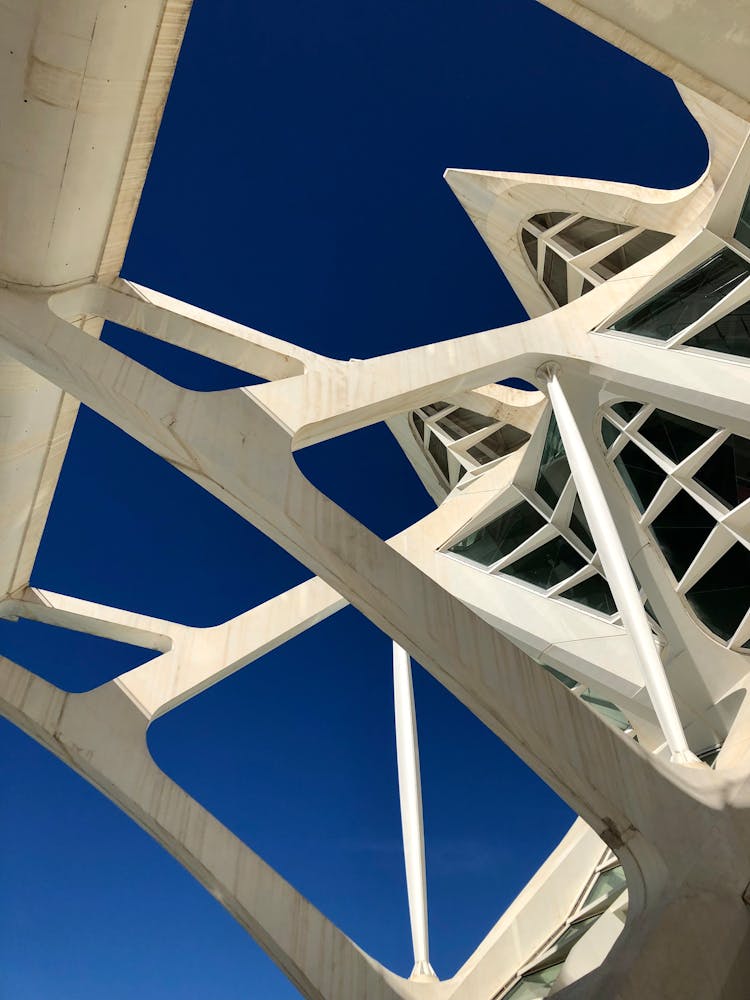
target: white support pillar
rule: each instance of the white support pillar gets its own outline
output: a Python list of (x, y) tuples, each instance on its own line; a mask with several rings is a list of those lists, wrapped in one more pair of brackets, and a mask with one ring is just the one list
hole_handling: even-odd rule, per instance
[(552, 361), (538, 369), (537, 374), (546, 381), (548, 393), (576, 486), (605, 574), (624, 624), (633, 642), (652, 704), (674, 762), (685, 764), (699, 764), (698, 759), (689, 749), (662, 661), (649, 624), (627, 556), (589, 454), (559, 380), (559, 366)]
[(399, 790), (408, 901), (415, 964), (410, 978), (417, 981), (437, 979), (429, 961), (429, 950), (424, 836), (418, 742), (410, 659), (406, 651), (394, 642), (393, 651), (394, 703)]

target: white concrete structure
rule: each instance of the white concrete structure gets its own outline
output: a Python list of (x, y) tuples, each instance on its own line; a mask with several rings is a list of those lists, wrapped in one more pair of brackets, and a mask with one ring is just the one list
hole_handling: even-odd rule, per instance
[[(728, 0), (644, 4), (637, 0), (549, 0), (547, 4), (674, 78), (709, 143), (710, 161), (703, 178), (676, 192), (599, 181), (466, 170), (448, 170), (447, 179), (529, 312), (530, 321), (384, 357), (346, 363), (325, 358), (121, 279), (119, 270), (190, 4), (188, 0), (14, 0), (0, 9), (0, 29), (14, 47), (2, 64), (4, 212), (0, 262), (0, 390), (3, 400), (0, 446), (0, 612), (137, 643), (162, 655), (94, 690), (70, 695), (8, 660), (0, 660), (0, 701), (4, 714), (112, 799), (196, 876), (309, 998), (581, 998), (743, 1000), (750, 981), (750, 721), (746, 702), (750, 657), (750, 29), (747, 7)], [(441, 983), (429, 974), (417, 749), (408, 683), (397, 690), (404, 827), (416, 968), (410, 981), (385, 970), (154, 765), (145, 743), (148, 724), (159, 716), (351, 602), (371, 620), (420, 663), (540, 775), (582, 817), (454, 978)], [(79, 401), (85, 402), (270, 536), (318, 577), (218, 627), (192, 628), (28, 587), (31, 569)], [(371, 534), (304, 480), (291, 451), (385, 419), (439, 507), (386, 544)], [(96, 339), (104, 318), (224, 362), (267, 380), (250, 388), (204, 394), (177, 387)], [(529, 394), (497, 384), (511, 375), (531, 380), (541, 391)]]

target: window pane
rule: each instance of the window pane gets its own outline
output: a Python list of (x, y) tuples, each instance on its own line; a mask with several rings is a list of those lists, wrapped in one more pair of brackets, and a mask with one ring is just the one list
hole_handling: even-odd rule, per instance
[(656, 408), (641, 427), (639, 433), (657, 448), (664, 455), (676, 464), (680, 463), (715, 433), (715, 429)]
[(584, 919), (570, 925), (561, 936), (554, 944), (555, 950), (567, 955), (574, 945), (598, 919), (598, 914)]
[(565, 219), (569, 217), (568, 213), (562, 212), (547, 212), (534, 215), (529, 221), (535, 224), (540, 228), (544, 230), (548, 229), (561, 222)]
[(429, 443), (429, 451), (447, 482), (449, 479), (449, 467), (446, 447), (440, 439), (431, 431)]
[(594, 286), (588, 279), (584, 279), (582, 287), (581, 296), (583, 296), (594, 288)]
[(750, 263), (726, 247), (645, 303), (621, 318), (610, 328), (660, 340), (666, 340), (687, 327), (723, 298), (750, 274)]
[(523, 502), (501, 516), (453, 545), (450, 550), (483, 565), (490, 565), (511, 552), (546, 523), (543, 517), (528, 502)]
[(734, 234), (735, 238), (746, 246), (750, 248), (750, 190), (749, 188)]
[(582, 218), (568, 226), (555, 235), (554, 239), (573, 254), (584, 252), (606, 241), (631, 230), (632, 226), (590, 218)]
[(588, 548), (593, 553), (595, 550), (595, 543), (591, 535), (580, 498), (577, 496), (573, 506), (570, 522), (570, 527), (576, 535)]
[(750, 357), (750, 300), (686, 341), (685, 346), (693, 347), (743, 357)]
[(547, 246), (545, 254), (545, 259), (543, 271), (543, 282), (559, 305), (564, 305), (568, 302), (567, 283), (567, 266), (565, 261)]
[(624, 421), (629, 422), (634, 418), (636, 414), (640, 412), (643, 404), (632, 401), (623, 401), (612, 404), (612, 410), (621, 417)]
[(541, 664), (543, 668), (554, 676), (560, 681), (569, 689), (571, 689), (577, 686), (579, 682), (553, 667), (546, 664)]
[(601, 428), (602, 438), (608, 450), (615, 442), (619, 436), (619, 430), (609, 421), (603, 417)]
[(716, 523), (713, 517), (682, 489), (677, 495), (653, 521), (651, 528), (670, 567), (678, 580), (683, 576)]
[(643, 513), (655, 496), (664, 479), (665, 475), (659, 467), (633, 443), (629, 442), (615, 459), (614, 463), (639, 510)]
[(447, 416), (438, 421), (439, 426), (448, 433), (453, 440), (457, 440), (477, 431), (497, 423), (497, 419), (463, 408), (459, 407)]
[(592, 706), (598, 713), (613, 723), (623, 731), (629, 730), (631, 727), (629, 722), (623, 713), (615, 704), (592, 693), (590, 689), (588, 689), (580, 695), (581, 699)]
[(568, 600), (576, 602), (584, 606), (601, 612), (609, 616), (617, 612), (617, 607), (608, 584), (600, 575), (596, 574), (563, 592), (560, 596)]
[(424, 414), (430, 417), (438, 413), (447, 408), (450, 404), (444, 401), (437, 401), (420, 407)]
[(521, 233), (523, 245), (528, 256), (533, 270), (535, 273), (537, 268), (538, 246), (537, 237), (525, 229)]
[(644, 231), (597, 263), (591, 265), (591, 269), (597, 274), (606, 279), (631, 266), (662, 247), (674, 237), (670, 234), (653, 231)]
[(587, 906), (604, 900), (615, 895), (624, 889), (626, 885), (626, 880), (622, 866), (618, 866), (601, 873), (600, 873), (582, 905)]
[(512, 990), (506, 994), (503, 1000), (541, 1000), (547, 996), (551, 987), (558, 976), (563, 963), (559, 962), (540, 971), (524, 975)]
[(694, 476), (695, 480), (731, 509), (750, 498), (750, 441), (736, 435), (731, 435), (704, 464)]
[(729, 551), (687, 592), (686, 597), (696, 614), (711, 631), (725, 640), (729, 640), (743, 619), (750, 605), (750, 551), (739, 543), (735, 543)]
[(506, 425), (494, 432), (477, 444), (468, 449), (468, 453), (473, 459), (481, 464), (485, 464), (502, 456), (513, 452), (524, 445), (529, 440), (530, 434), (511, 425)]
[(411, 414), (412, 418), (413, 426), (418, 442), (423, 443), (424, 431), (424, 420), (415, 412)]
[(551, 414), (544, 446), (538, 477), (535, 487), (536, 491), (549, 505), (553, 510), (570, 475), (570, 471), (555, 416)]
[(513, 577), (520, 579), (546, 590), (565, 580), (584, 566), (585, 561), (562, 537), (558, 537), (522, 557), (501, 571)]

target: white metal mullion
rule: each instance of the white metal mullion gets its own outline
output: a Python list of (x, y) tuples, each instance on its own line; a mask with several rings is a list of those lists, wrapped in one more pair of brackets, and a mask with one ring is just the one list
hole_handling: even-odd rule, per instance
[(744, 304), (750, 297), (750, 276), (749, 276), (690, 325), (679, 332), (664, 342), (670, 348), (684, 344), (688, 340), (731, 312), (740, 305)]
[(707, 571), (731, 548), (735, 541), (730, 532), (720, 524), (716, 524), (701, 547), (678, 583), (676, 588), (678, 595), (683, 596), (696, 583), (700, 580)]

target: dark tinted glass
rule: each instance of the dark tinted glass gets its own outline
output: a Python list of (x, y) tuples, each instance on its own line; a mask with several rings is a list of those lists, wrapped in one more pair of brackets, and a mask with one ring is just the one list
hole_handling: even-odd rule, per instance
[(458, 408), (439, 421), (439, 425), (452, 439), (456, 440), (497, 423), (494, 418), (463, 408)]
[(612, 404), (612, 410), (620, 416), (624, 421), (629, 422), (642, 409), (642, 404), (631, 401), (623, 401)]
[(745, 199), (743, 207), (734, 234), (735, 238), (746, 246), (750, 248), (750, 188)]
[(568, 600), (574, 601), (587, 607), (601, 612), (607, 615), (612, 615), (618, 610), (608, 584), (601, 575), (596, 574), (562, 593), (560, 596)]
[(577, 496), (573, 506), (570, 522), (570, 527), (577, 536), (589, 549), (593, 553), (595, 550), (595, 544), (588, 525), (580, 498)]
[(430, 433), (429, 451), (447, 482), (449, 479), (449, 468), (447, 450), (445, 446), (434, 433)]
[(644, 231), (591, 267), (594, 272), (606, 279), (633, 265), (645, 257), (659, 249), (673, 238), (670, 234), (653, 231)]
[(750, 357), (750, 301), (748, 301), (686, 341), (685, 346), (692, 347), (744, 357)]
[(528, 433), (510, 425), (506, 425), (485, 438), (476, 445), (468, 449), (468, 454), (482, 465), (504, 455), (516, 450), (527, 442), (530, 436)]
[(656, 494), (664, 479), (665, 475), (659, 467), (632, 442), (627, 444), (616, 458), (614, 463), (640, 511), (644, 512)]
[(553, 238), (573, 254), (584, 252), (604, 242), (632, 229), (632, 226), (624, 225), (591, 218), (582, 218), (562, 230)]
[(538, 245), (537, 237), (525, 229), (521, 232), (523, 245), (528, 256), (533, 269), (535, 272), (537, 267)]
[(559, 305), (564, 305), (568, 302), (567, 281), (567, 266), (564, 260), (548, 247), (545, 253), (545, 259), (543, 271), (543, 282)]
[(652, 522), (651, 529), (673, 573), (678, 580), (682, 577), (715, 525), (715, 519), (682, 489), (677, 495)]
[(726, 247), (645, 303), (623, 317), (609, 328), (665, 341), (691, 324), (722, 299), (750, 274), (750, 263)]
[(731, 435), (696, 473), (693, 478), (731, 509), (750, 497), (750, 441), (736, 435)]
[(450, 550), (483, 565), (490, 565), (511, 552), (546, 523), (543, 517), (528, 503), (523, 502), (493, 521), (453, 545)]
[(548, 229), (561, 222), (568, 217), (568, 213), (560, 212), (548, 212), (536, 214), (529, 220), (540, 228), (544, 230)]
[(687, 592), (686, 597), (696, 614), (712, 632), (727, 641), (731, 638), (747, 612), (750, 601), (750, 551), (741, 544), (737, 543)]
[(444, 401), (437, 401), (421, 407), (422, 411), (428, 416), (432, 416), (447, 408), (450, 404)]
[(714, 429), (685, 418), (656, 409), (641, 426), (639, 433), (656, 447), (664, 455), (676, 464), (680, 463), (715, 433)]
[(585, 565), (585, 561), (562, 537), (558, 537), (529, 553), (507, 567), (502, 572), (547, 590), (566, 579)]
[(595, 287), (588, 279), (584, 279), (582, 287), (581, 295), (584, 295), (590, 291)]
[(413, 426), (418, 440), (422, 443), (424, 434), (424, 421), (415, 411), (412, 415)]
[(612, 446), (619, 436), (619, 431), (611, 422), (604, 418), (603, 417), (601, 428), (602, 438), (605, 444), (608, 449)]
[(570, 475), (570, 470), (554, 414), (551, 414), (537, 480), (535, 487), (537, 492), (553, 510)]

